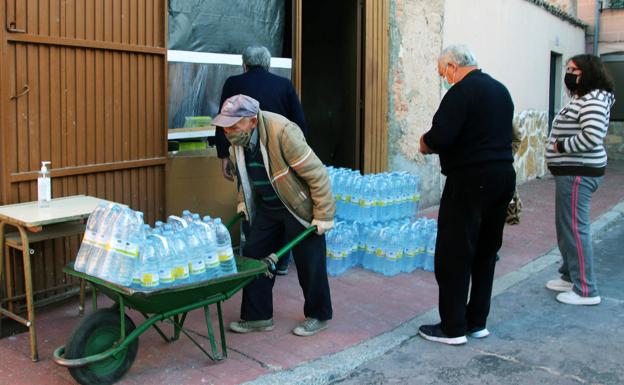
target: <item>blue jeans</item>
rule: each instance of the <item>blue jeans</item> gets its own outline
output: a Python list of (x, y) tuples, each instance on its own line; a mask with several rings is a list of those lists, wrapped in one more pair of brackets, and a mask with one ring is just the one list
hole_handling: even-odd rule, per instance
[(573, 290), (579, 295), (585, 297), (599, 296), (594, 273), (592, 241), (590, 229), (590, 210), (591, 198), (604, 177), (568, 176), (555, 176), (556, 190), (556, 230), (559, 249), (562, 255), (563, 263), (559, 270), (562, 275), (562, 279), (572, 282), (574, 286)]

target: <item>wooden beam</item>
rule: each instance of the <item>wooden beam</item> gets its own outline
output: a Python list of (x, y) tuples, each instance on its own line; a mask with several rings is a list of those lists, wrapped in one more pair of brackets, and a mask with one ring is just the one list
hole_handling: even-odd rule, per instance
[(13, 42), (39, 44), (90, 49), (96, 49), (116, 51), (126, 52), (143, 53), (166, 56), (167, 52), (166, 47), (158, 48), (154, 47), (112, 42), (89, 40), (61, 38), (63, 37), (42, 36), (27, 34), (7, 34), (7, 42)]
[[(52, 178), (57, 177), (64, 177), (81, 175), (105, 172), (119, 171), (133, 168), (157, 166), (165, 165), (167, 160), (165, 157), (157, 157), (159, 158), (144, 159), (129, 161), (102, 163), (90, 165), (52, 169), (50, 171), (50, 175)], [(36, 180), (38, 176), (38, 172), (32, 171), (28, 172), (14, 173), (10, 174), (9, 183), (16, 183)]]

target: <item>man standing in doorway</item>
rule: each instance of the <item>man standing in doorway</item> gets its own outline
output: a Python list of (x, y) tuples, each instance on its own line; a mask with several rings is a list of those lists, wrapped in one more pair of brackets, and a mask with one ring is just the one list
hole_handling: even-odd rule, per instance
[[(227, 79), (223, 87), (219, 106), (222, 106), (225, 100), (235, 95), (241, 94), (249, 96), (257, 100), (260, 104), (260, 110), (276, 113), (285, 117), (296, 124), (306, 134), (306, 126), (302, 107), (293, 85), (289, 79), (273, 74), (269, 70), (271, 58), (270, 50), (263, 46), (249, 46), (242, 53), (244, 74), (232, 76)], [(233, 167), (229, 155), (230, 142), (226, 138), (222, 127), (217, 126), (215, 137), (218, 156), (221, 160), (223, 177), (233, 182)], [(290, 255), (284, 258), (278, 263), (276, 273), (281, 276), (287, 274)]]
[(443, 50), (438, 59), (438, 72), (447, 91), (433, 119), (431, 129), (420, 138), (420, 152), (424, 154), (439, 154), (442, 173), (447, 177), (440, 203), (438, 218), (438, 232), (435, 251), (435, 274), (439, 289), (439, 310), (441, 322), (435, 325), (422, 325), (418, 333), (427, 340), (454, 345), (467, 343), (466, 335), (476, 338), (483, 338), (489, 335), (485, 322), (489, 313), (496, 255), (501, 246), (507, 206), (515, 190), (515, 175), (511, 145), (512, 139), (513, 102), (506, 87), (479, 69), (475, 57), (465, 45), (454, 45)]

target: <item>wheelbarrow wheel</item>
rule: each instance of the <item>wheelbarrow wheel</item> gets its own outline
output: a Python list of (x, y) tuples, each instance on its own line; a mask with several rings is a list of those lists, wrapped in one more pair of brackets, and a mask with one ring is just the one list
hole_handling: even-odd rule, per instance
[[(77, 359), (91, 356), (106, 351), (118, 341), (121, 334), (120, 315), (119, 311), (115, 309), (100, 309), (85, 318), (74, 330), (70, 336), (65, 351), (65, 357), (69, 359)], [(132, 365), (138, 352), (138, 338), (129, 344), (127, 348), (116, 355), (83, 367), (69, 368), (70, 375), (81, 384), (103, 385), (114, 383), (126, 373)], [(126, 336), (136, 328), (134, 323), (126, 314), (125, 319), (125, 329)]]

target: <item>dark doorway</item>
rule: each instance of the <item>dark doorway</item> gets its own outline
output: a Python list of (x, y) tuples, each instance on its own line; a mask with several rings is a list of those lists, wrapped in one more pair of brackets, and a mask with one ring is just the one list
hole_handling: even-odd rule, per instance
[(359, 0), (334, 1), (325, 0), (303, 2), (302, 17), (301, 97), (308, 128), (308, 142), (323, 162), (327, 164), (358, 169), (360, 165), (360, 97), (360, 38), (361, 34)]
[(550, 71), (549, 90), (548, 131), (550, 132), (555, 115), (560, 107), (561, 99), (561, 93), (562, 55), (551, 51), (550, 60)]

